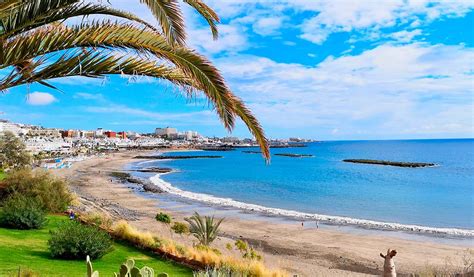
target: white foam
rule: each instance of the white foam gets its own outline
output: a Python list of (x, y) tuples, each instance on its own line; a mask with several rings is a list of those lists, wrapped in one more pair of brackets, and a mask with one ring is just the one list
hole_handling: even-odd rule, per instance
[(306, 213), (290, 210), (266, 207), (258, 205), (240, 202), (229, 198), (216, 197), (211, 195), (186, 191), (173, 187), (170, 183), (166, 182), (160, 178), (161, 173), (149, 178), (158, 187), (165, 192), (185, 198), (214, 205), (237, 208), (242, 210), (254, 212), (259, 212), (271, 215), (281, 216), (307, 220), (318, 221), (335, 224), (346, 225), (354, 225), (366, 228), (388, 230), (396, 230), (432, 234), (457, 236), (470, 237), (474, 237), (474, 230), (454, 228), (442, 228), (384, 222), (346, 217)]

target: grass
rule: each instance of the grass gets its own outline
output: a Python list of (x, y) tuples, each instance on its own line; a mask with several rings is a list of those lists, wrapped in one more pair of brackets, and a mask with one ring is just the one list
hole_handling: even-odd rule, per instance
[[(48, 224), (43, 228), (39, 230), (17, 230), (0, 228), (0, 276), (8, 275), (17, 271), (19, 267), (32, 270), (38, 273), (42, 276), (76, 276), (81, 277), (85, 276), (86, 270), (85, 261), (60, 260), (51, 258), (48, 248), (47, 243), (50, 236), (49, 230), (56, 228), (61, 221), (69, 220), (64, 216), (54, 216), (48, 216)], [(94, 270), (98, 270), (101, 276), (113, 276), (113, 272), (118, 272), (120, 265), (128, 258), (133, 258), (139, 268), (146, 265), (153, 268), (156, 273), (162, 272), (166, 272), (171, 276), (192, 276), (192, 270), (135, 248), (119, 243), (114, 243), (113, 250), (100, 259), (93, 261)]]
[(0, 171), (0, 180), (3, 180), (6, 176), (6, 174), (4, 172)]

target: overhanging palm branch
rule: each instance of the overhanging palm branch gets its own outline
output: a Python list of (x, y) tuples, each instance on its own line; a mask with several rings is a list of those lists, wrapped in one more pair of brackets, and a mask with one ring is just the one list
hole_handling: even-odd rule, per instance
[[(214, 106), (225, 127), (230, 130), (234, 127), (234, 117), (240, 117), (260, 144), (264, 156), (268, 159), (269, 155), (267, 141), (257, 120), (245, 106), (230, 90), (218, 70), (204, 57), (184, 46), (185, 33), (180, 8), (176, 0), (140, 0), (150, 7), (160, 23), (159, 29), (131, 14), (108, 7), (74, 0), (0, 0), (0, 69), (12, 68), (10, 74), (0, 81), (0, 91), (15, 86), (36, 82), (54, 88), (47, 80), (54, 78), (74, 76), (99, 77), (109, 74), (120, 74), (143, 75), (165, 79), (182, 88), (188, 93), (202, 91)], [(126, 23), (105, 21), (79, 24), (74, 26), (61, 24), (64, 20), (76, 16), (87, 16), (97, 14), (111, 15), (130, 22)], [(215, 38), (217, 31), (215, 24), (219, 19), (213, 10), (199, 0), (186, 0), (185, 2), (198, 11), (208, 22)], [(115, 50), (120, 50), (123, 54), (116, 56)]]
[(21, 5), (2, 18), (3, 31), (0, 35), (4, 37), (11, 37), (24, 32), (28, 31), (37, 27), (78, 16), (101, 15), (105, 15), (112, 16), (136, 22), (156, 31), (154, 26), (141, 19), (133, 14), (111, 8), (107, 6), (90, 3), (85, 4), (77, 0), (43, 0), (39, 2), (33, 1), (26, 1), (26, 3)]

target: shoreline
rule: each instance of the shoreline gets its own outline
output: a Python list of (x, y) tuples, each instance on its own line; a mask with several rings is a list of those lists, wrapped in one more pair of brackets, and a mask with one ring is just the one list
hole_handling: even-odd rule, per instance
[(226, 198), (200, 193), (182, 190), (163, 180), (160, 176), (172, 173), (177, 173), (178, 171), (174, 170), (166, 173), (158, 173), (149, 179), (161, 191), (194, 201), (212, 205), (218, 209), (221, 207), (226, 207), (233, 208), (252, 213), (260, 213), (265, 215), (288, 218), (296, 220), (320, 221), (321, 223), (331, 225), (353, 226), (359, 228), (383, 231), (403, 231), (411, 234), (426, 235), (442, 236), (465, 239), (469, 239), (474, 237), (474, 230), (470, 230), (457, 228), (447, 228), (415, 225), (392, 222), (386, 222), (348, 217), (328, 215), (312, 213), (306, 213), (297, 211), (278, 208), (267, 207), (255, 204), (238, 201), (231, 198)]
[[(306, 276), (362, 276), (380, 274), (383, 262), (377, 254), (393, 247), (401, 254), (397, 256), (397, 267), (400, 273), (409, 273), (421, 270), (428, 265), (443, 267), (447, 258), (458, 260), (462, 252), (467, 248), (472, 247), (472, 243), (462, 246), (456, 246), (439, 243), (415, 241), (376, 234), (354, 234), (332, 228), (303, 228), (294, 222), (276, 222), (259, 218), (251, 219), (237, 215), (227, 218), (222, 226), (222, 234), (214, 245), (228, 255), (225, 244), (239, 238), (246, 240), (259, 251), (263, 253), (266, 264), (284, 269), (291, 273)], [(140, 152), (130, 151), (110, 155), (76, 163), (69, 169), (53, 170), (52, 172), (70, 180), (72, 190), (76, 192), (81, 203), (80, 209), (84, 211), (97, 211), (104, 212), (116, 219), (126, 219), (134, 226), (175, 240), (186, 245), (192, 245), (193, 241), (191, 237), (172, 236), (169, 231), (155, 222), (154, 216), (158, 210), (169, 213), (178, 221), (182, 221), (185, 216), (189, 216), (189, 205), (182, 203), (176, 203), (169, 205), (164, 201), (143, 196), (132, 186), (112, 181), (107, 172), (123, 170), (127, 164), (138, 161), (146, 163), (146, 160), (138, 160), (131, 158)], [(222, 211), (207, 211), (214, 213), (219, 217), (225, 214), (225, 207)]]

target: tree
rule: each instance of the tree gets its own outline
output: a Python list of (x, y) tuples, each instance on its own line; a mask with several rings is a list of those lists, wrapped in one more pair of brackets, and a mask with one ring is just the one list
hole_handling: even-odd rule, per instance
[(189, 223), (190, 227), (189, 228), (189, 232), (195, 237), (196, 237), (201, 245), (208, 246), (217, 238), (219, 232), (219, 228), (224, 219), (215, 220), (214, 216), (211, 217), (207, 216), (202, 217), (199, 213), (195, 212), (194, 215), (189, 218), (184, 219)]
[(10, 131), (6, 131), (0, 137), (0, 168), (5, 169), (15, 169), (22, 168), (30, 166), (31, 162), (31, 158), (30, 154), (26, 151), (26, 147), (24, 143)]
[[(166, 80), (179, 87), (191, 98), (201, 91), (214, 107), (223, 124), (230, 131), (234, 128), (235, 117), (240, 117), (258, 142), (265, 158), (269, 160), (269, 147), (263, 131), (258, 121), (246, 107), (242, 101), (232, 93), (218, 69), (207, 59), (185, 45), (186, 36), (183, 16), (178, 0), (139, 0), (147, 5), (159, 22), (159, 28), (130, 13), (115, 9), (107, 5), (78, 0), (0, 0), (0, 70), (8, 70), (9, 74), (0, 81), (0, 91), (25, 84), (38, 83), (53, 89), (58, 89), (48, 81), (51, 79), (78, 76), (97, 78), (112, 74), (120, 74), (136, 76), (148, 76)], [(200, 0), (182, 0), (196, 10), (209, 23), (214, 39), (218, 36), (216, 25), (219, 21), (217, 14), (208, 6)], [(84, 18), (90, 15), (105, 15), (120, 19), (120, 21), (106, 20), (83, 21), (78, 24), (73, 24), (66, 20), (80, 15)]]

